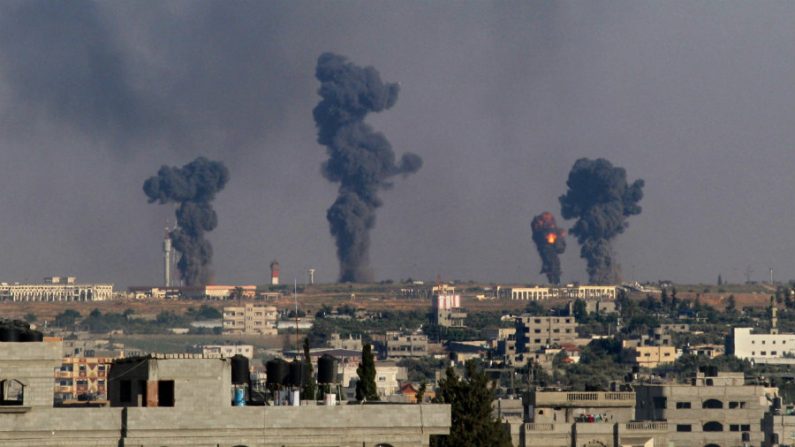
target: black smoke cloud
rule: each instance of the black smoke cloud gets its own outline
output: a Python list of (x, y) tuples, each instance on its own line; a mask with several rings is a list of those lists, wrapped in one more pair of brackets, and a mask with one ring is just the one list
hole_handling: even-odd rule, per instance
[(186, 286), (206, 285), (211, 279), (210, 265), (212, 257), (212, 247), (209, 241), (205, 239), (204, 233), (213, 230), (217, 225), (217, 216), (211, 205), (216, 193), (223, 189), (229, 179), (229, 173), (223, 162), (211, 161), (202, 156), (180, 168), (162, 166), (156, 176), (151, 177), (144, 182), (143, 189), (150, 202), (169, 203), (179, 204), (176, 213), (178, 227), (170, 233), (174, 248), (182, 254), (178, 264), (181, 277)]
[(559, 284), (561, 277), (561, 267), (559, 255), (564, 253), (566, 248), (565, 237), (565, 230), (557, 227), (554, 216), (548, 212), (543, 212), (533, 218), (531, 223), (532, 233), (532, 239), (535, 244), (542, 261), (542, 268), (540, 273), (545, 274), (548, 280), (551, 284)]
[(398, 174), (407, 175), (418, 171), (422, 165), (422, 160), (417, 154), (405, 153), (397, 164), (395, 154), (386, 138), (363, 122), (369, 112), (379, 112), (392, 107), (397, 100), (399, 84), (382, 82), (379, 73), (372, 67), (360, 67), (348, 62), (345, 57), (330, 53), (324, 53), (317, 59), (316, 78), (322, 83), (318, 92), (322, 99), (312, 112), (318, 129), (318, 142), (326, 147), (329, 158), (322, 166), (323, 175), (330, 181), (340, 184), (338, 197), (327, 213), (331, 234), (335, 237), (340, 268), (339, 281), (344, 282), (367, 282), (372, 280), (369, 258), (370, 232), (375, 226), (377, 208), (383, 204), (377, 192), (391, 187), (390, 178)]
[(620, 267), (615, 261), (611, 241), (628, 227), (627, 217), (640, 214), (641, 208), (638, 204), (643, 197), (644, 180), (640, 179), (634, 181), (630, 186), (627, 182), (625, 169), (613, 166), (608, 160), (602, 158), (594, 160), (583, 158), (576, 161), (569, 174), (567, 182), (568, 191), (559, 198), (563, 218), (568, 219), (578, 219), (569, 232), (576, 236), (581, 246), (581, 257), (587, 261), (587, 270), (590, 282), (596, 284), (617, 283), (620, 279)]

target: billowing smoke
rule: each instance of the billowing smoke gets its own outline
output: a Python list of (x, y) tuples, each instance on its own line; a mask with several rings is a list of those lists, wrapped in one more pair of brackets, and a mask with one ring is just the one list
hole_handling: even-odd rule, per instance
[(339, 281), (344, 282), (368, 282), (373, 279), (369, 264), (370, 231), (375, 225), (376, 209), (383, 204), (377, 192), (391, 187), (390, 177), (400, 174), (406, 175), (418, 171), (422, 165), (422, 159), (416, 154), (406, 152), (396, 164), (395, 155), (387, 139), (364, 122), (366, 115), (371, 112), (379, 112), (393, 106), (398, 98), (399, 84), (382, 82), (379, 73), (372, 67), (360, 67), (348, 62), (346, 58), (332, 53), (324, 53), (318, 59), (315, 76), (322, 83), (318, 92), (322, 99), (312, 112), (318, 129), (318, 142), (326, 147), (329, 158), (323, 165), (322, 172), (329, 181), (339, 183), (339, 196), (327, 212), (331, 233), (335, 237), (340, 268)]
[(620, 280), (620, 267), (615, 261), (611, 243), (612, 239), (625, 230), (628, 226), (627, 217), (641, 213), (641, 208), (638, 204), (643, 196), (644, 180), (635, 180), (630, 186), (627, 182), (625, 169), (613, 166), (608, 160), (600, 159), (592, 160), (583, 158), (576, 161), (569, 174), (567, 182), (568, 190), (559, 200), (562, 208), (562, 216), (566, 219), (578, 219), (570, 231), (576, 237), (581, 246), (581, 257), (587, 261), (587, 268), (590, 282), (596, 284), (606, 284), (615, 283)]
[(156, 176), (151, 177), (144, 182), (143, 189), (151, 203), (157, 201), (162, 204), (171, 203), (179, 204), (176, 213), (178, 227), (170, 233), (174, 248), (181, 254), (178, 265), (183, 284), (189, 286), (206, 285), (211, 279), (210, 263), (212, 256), (212, 248), (209, 241), (205, 239), (204, 233), (213, 230), (217, 225), (217, 216), (211, 205), (216, 193), (223, 189), (229, 179), (229, 173), (223, 162), (211, 161), (203, 157), (199, 157), (181, 168), (162, 166)]
[(543, 212), (533, 218), (531, 223), (532, 233), (532, 237), (542, 261), (542, 266), (541, 273), (546, 275), (550, 284), (560, 284), (561, 270), (559, 255), (564, 253), (566, 247), (565, 238), (565, 230), (557, 227), (554, 216), (548, 212)]

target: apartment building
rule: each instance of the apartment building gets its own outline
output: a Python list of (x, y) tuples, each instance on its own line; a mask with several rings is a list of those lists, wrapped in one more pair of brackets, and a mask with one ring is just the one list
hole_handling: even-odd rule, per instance
[(55, 372), (55, 380), (54, 397), (56, 402), (64, 402), (74, 400), (107, 400), (107, 380), (110, 367), (114, 359), (110, 357), (64, 357), (61, 365)]
[(245, 344), (241, 345), (208, 345), (202, 346), (202, 354), (205, 356), (218, 356), (224, 358), (230, 358), (236, 355), (241, 355), (246, 357), (249, 359), (253, 359), (254, 353), (254, 346), (249, 344)]
[(248, 303), (242, 306), (236, 306), (224, 307), (223, 314), (223, 333), (231, 335), (235, 334), (256, 335), (277, 335), (276, 325), (278, 314), (276, 307), (253, 304)]
[(416, 358), (424, 357), (428, 355), (428, 337), (423, 334), (403, 334), (396, 331), (386, 332), (384, 337), (383, 352), (386, 359)]
[(645, 368), (654, 368), (662, 364), (673, 363), (678, 357), (676, 347), (672, 346), (660, 346), (654, 345), (652, 346), (636, 346), (628, 348), (628, 360), (633, 364)]

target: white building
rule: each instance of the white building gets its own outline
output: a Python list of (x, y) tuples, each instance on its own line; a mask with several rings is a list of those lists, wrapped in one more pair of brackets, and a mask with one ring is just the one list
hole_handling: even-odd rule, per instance
[(612, 285), (583, 285), (579, 286), (570, 285), (563, 287), (542, 287), (538, 286), (530, 287), (512, 287), (506, 288), (498, 287), (497, 294), (499, 298), (515, 300), (535, 301), (559, 298), (568, 299), (601, 299), (614, 300), (617, 296), (618, 286)]
[(206, 345), (202, 347), (202, 353), (204, 356), (215, 355), (219, 355), (225, 358), (233, 357), (235, 355), (243, 355), (249, 359), (253, 359), (254, 351), (253, 345), (244, 344), (246, 345)]
[(21, 301), (45, 301), (49, 302), (70, 301), (100, 301), (111, 300), (113, 296), (113, 284), (78, 284), (75, 277), (48, 277), (40, 284), (0, 283), (0, 300)]
[(760, 363), (788, 363), (795, 360), (795, 334), (763, 333), (752, 333), (752, 328), (733, 328), (732, 343), (733, 353), (736, 357)]

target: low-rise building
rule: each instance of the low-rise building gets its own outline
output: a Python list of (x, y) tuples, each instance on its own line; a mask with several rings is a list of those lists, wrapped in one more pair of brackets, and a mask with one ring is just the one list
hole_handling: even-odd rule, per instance
[(654, 368), (662, 364), (669, 364), (674, 362), (678, 358), (677, 349), (673, 346), (667, 346), (648, 345), (644, 346), (635, 346), (627, 349), (628, 354), (628, 362), (644, 368)]
[(409, 334), (405, 334), (395, 331), (388, 331), (384, 336), (383, 350), (382, 355), (387, 359), (418, 358), (424, 357), (428, 355), (428, 338), (426, 335), (417, 333)]
[(536, 301), (561, 298), (562, 299), (603, 300), (615, 300), (618, 293), (618, 286), (612, 285), (568, 285), (561, 287), (543, 287), (539, 286), (527, 287), (497, 287), (497, 295), (499, 298), (515, 300)]
[(78, 284), (75, 277), (48, 277), (40, 284), (0, 283), (0, 301), (7, 300), (16, 302), (21, 301), (46, 301), (51, 302), (74, 301), (104, 301), (113, 299), (113, 284)]
[(216, 355), (225, 358), (230, 358), (236, 355), (241, 355), (246, 357), (249, 359), (253, 359), (254, 355), (254, 346), (249, 344), (244, 344), (240, 345), (205, 345), (201, 347), (202, 355), (209, 356)]
[(732, 354), (737, 357), (742, 359), (749, 360), (759, 363), (787, 363), (787, 360), (795, 359), (795, 334), (781, 333), (753, 333), (751, 328), (734, 328), (732, 332), (731, 341)]
[(265, 335), (277, 335), (276, 325), (278, 314), (276, 307), (247, 303), (242, 306), (236, 306), (224, 307), (223, 314), (223, 333), (228, 334)]
[(355, 337), (350, 335), (346, 338), (342, 338), (339, 333), (332, 333), (326, 344), (329, 348), (338, 349), (357, 351), (362, 351), (363, 347), (362, 341), (361, 337)]

